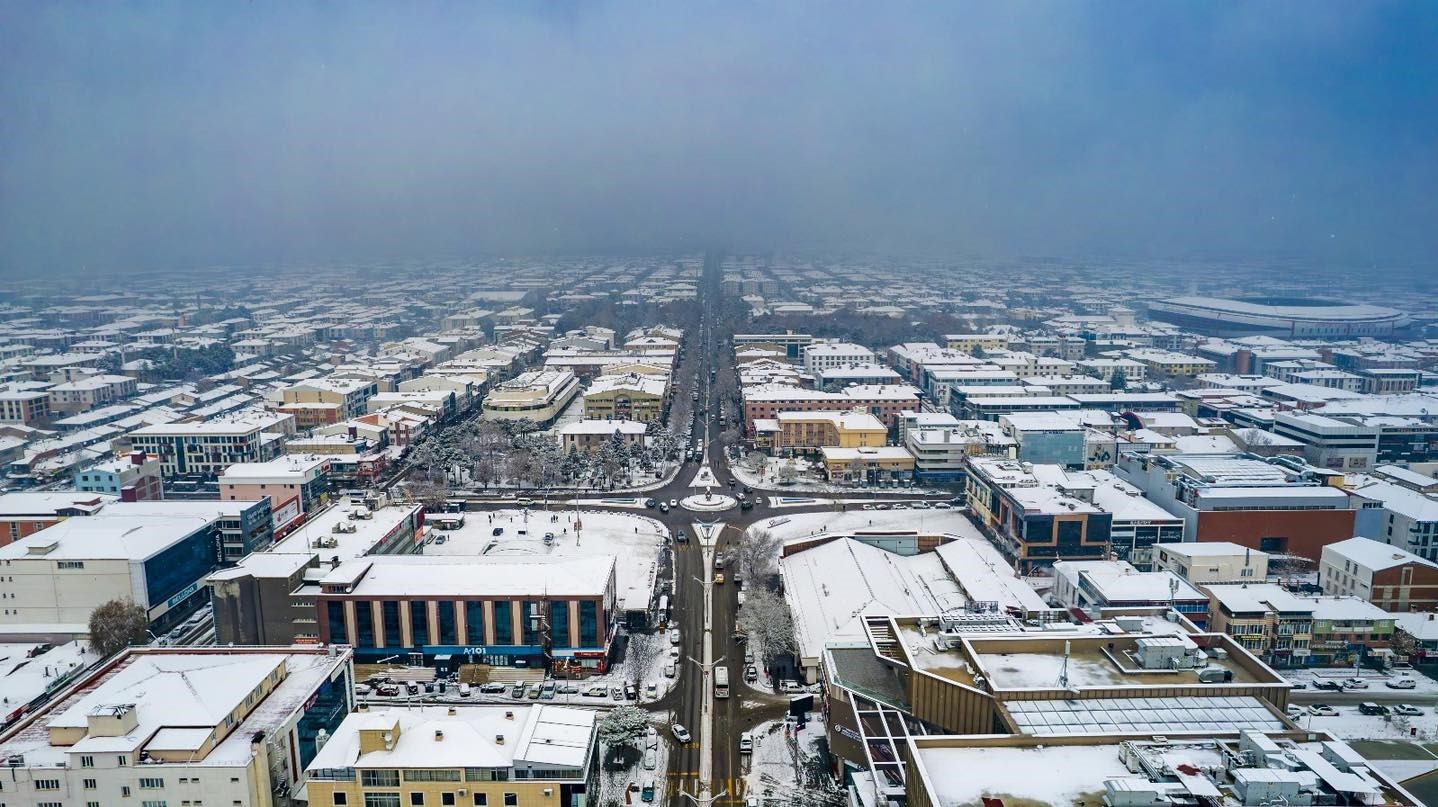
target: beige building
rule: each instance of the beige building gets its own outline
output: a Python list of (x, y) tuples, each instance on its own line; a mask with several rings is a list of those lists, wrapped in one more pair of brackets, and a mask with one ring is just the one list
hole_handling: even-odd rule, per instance
[(1267, 577), (1269, 557), (1267, 553), (1229, 542), (1156, 543), (1152, 549), (1154, 571), (1170, 571), (1192, 584), (1262, 581)]
[(547, 370), (526, 372), (492, 389), (483, 401), (483, 418), (495, 420), (511, 420), (530, 419), (542, 424), (552, 421), (572, 400), (579, 391), (579, 383), (572, 372)]
[(632, 373), (623, 375), (602, 375), (594, 379), (590, 386), (583, 394), (584, 415), (587, 420), (630, 420), (644, 422), (658, 421), (662, 417), (668, 385), (668, 378)]
[(320, 737), (334, 732), (352, 706), (353, 672), (348, 648), (133, 648), (81, 676), (0, 736), (0, 750), (9, 762), (0, 798), (7, 806), (90, 805), (268, 807), (288, 804), (305, 787), (304, 763), (315, 756)]
[(347, 717), (307, 768), (310, 805), (477, 805), (481, 807), (567, 807), (584, 801), (595, 766), (595, 731), (597, 711), (563, 706), (506, 704), (493, 706), (428, 706), (361, 710)]

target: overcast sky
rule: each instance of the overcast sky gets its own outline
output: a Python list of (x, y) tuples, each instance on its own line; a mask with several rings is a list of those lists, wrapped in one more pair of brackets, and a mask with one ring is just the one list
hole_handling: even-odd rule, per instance
[(688, 250), (705, 248), (1001, 255), (1294, 256), (1367, 265), (1433, 258), (1438, 234), (1438, 4), (1357, 2), (782, 3), (76, 3), (0, 1), (0, 271), (10, 275), (63, 270), (507, 253)]

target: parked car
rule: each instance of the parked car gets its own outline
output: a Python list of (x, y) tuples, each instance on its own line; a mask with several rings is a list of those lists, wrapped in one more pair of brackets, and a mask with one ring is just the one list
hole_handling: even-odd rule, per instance
[(650, 700), (655, 700), (658, 696), (657, 682), (648, 682), (645, 686), (644, 693), (645, 697)]
[(1408, 716), (1420, 716), (1424, 714), (1423, 710), (1415, 706), (1407, 704), (1399, 704), (1392, 707), (1393, 714)]
[(1366, 715), (1385, 715), (1389, 713), (1389, 709), (1385, 706), (1371, 702), (1364, 702), (1359, 705), (1359, 713)]
[(497, 537), (502, 535), (505, 530), (501, 527), (495, 527), (492, 531), (492, 536)]
[(504, 692), (506, 688), (505, 684), (498, 682), (492, 682), (481, 685), (480, 690), (481, 694), (499, 694)]
[(644, 802), (653, 802), (654, 800), (656, 791), (655, 780), (651, 778), (645, 780), (641, 792), (641, 800)]
[(725, 580), (725, 575), (721, 572), (717, 572), (714, 577), (714, 584), (724, 584)]
[(681, 638), (679, 628), (674, 628), (669, 631), (669, 640), (672, 646), (680, 644)]
[(530, 700), (536, 700), (540, 699), (542, 692), (542, 687), (538, 684), (531, 684), (527, 691), (526, 697)]
[(1342, 681), (1342, 686), (1344, 689), (1355, 690), (1368, 689), (1368, 684), (1367, 682), (1357, 678), (1349, 678)]
[(1285, 711), (1288, 717), (1295, 720), (1303, 716), (1308, 712), (1302, 707), (1291, 703), (1286, 706)]
[(376, 694), (387, 697), (394, 697), (399, 695), (401, 691), (399, 686), (392, 684), (382, 684), (376, 688)]
[(1398, 677), (1385, 681), (1385, 686), (1392, 689), (1403, 689), (1401, 690), (1416, 689), (1417, 683), (1412, 677)]
[(1333, 707), (1326, 704), (1312, 704), (1309, 707), (1309, 712), (1315, 716), (1320, 716), (1329, 717), (1338, 715), (1337, 710)]
[(1342, 684), (1332, 681), (1315, 681), (1312, 687), (1316, 690), (1325, 691), (1341, 691), (1343, 688)]
[(677, 671), (677, 665), (674, 663), (666, 663), (663, 668), (663, 674), (670, 679), (676, 677)]
[(623, 689), (624, 699), (629, 700), (638, 700), (638, 690), (633, 683), (626, 683)]
[(593, 685), (584, 690), (583, 694), (587, 697), (598, 697), (602, 698), (608, 696), (608, 687), (604, 685)]
[(746, 753), (752, 753), (754, 744), (752, 732), (746, 731), (740, 734), (738, 749), (741, 754)]
[(758, 678), (758, 674), (757, 667), (751, 664), (745, 668), (744, 676), (744, 680), (749, 683), (757, 682)]
[(689, 731), (681, 724), (676, 723), (671, 725), (671, 731), (676, 740), (681, 743), (688, 743), (692, 741), (692, 737)]
[(744, 664), (755, 664), (755, 653), (751, 650), (746, 650), (744, 654)]
[(579, 694), (580, 690), (576, 684), (566, 683), (558, 686), (557, 691), (560, 694)]
[(373, 689), (370, 685), (363, 683), (355, 684), (355, 694), (358, 696), (364, 696), (370, 694)]
[(643, 759), (643, 765), (645, 770), (655, 770), (657, 767), (657, 749), (647, 749), (644, 754)]
[(516, 683), (510, 691), (510, 695), (512, 698), (519, 699), (524, 697), (526, 686), (522, 683)]
[(798, 694), (806, 691), (805, 686), (795, 681), (783, 681), (780, 685), (780, 692), (787, 694)]
[(616, 686), (612, 686), (610, 689), (610, 695), (613, 701), (622, 701), (624, 698), (624, 691), (622, 687)]
[(540, 697), (545, 700), (550, 700), (554, 699), (557, 693), (557, 686), (555, 682), (550, 681), (544, 683), (540, 688)]
[(460, 697), (465, 698), (470, 697), (472, 693), (472, 689), (470, 685), (466, 683), (461, 683), (458, 688), (458, 693)]

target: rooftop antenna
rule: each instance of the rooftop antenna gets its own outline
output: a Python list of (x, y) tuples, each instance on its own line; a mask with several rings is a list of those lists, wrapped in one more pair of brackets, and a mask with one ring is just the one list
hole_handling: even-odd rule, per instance
[(1059, 687), (1066, 690), (1070, 688), (1069, 669), (1069, 663), (1071, 652), (1071, 641), (1066, 639), (1064, 645), (1064, 655), (1059, 676)]

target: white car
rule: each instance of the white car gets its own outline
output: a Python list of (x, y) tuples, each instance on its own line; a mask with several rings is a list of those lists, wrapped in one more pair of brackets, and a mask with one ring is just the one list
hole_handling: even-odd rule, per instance
[(1417, 683), (1412, 677), (1399, 677), (1385, 681), (1385, 686), (1392, 689), (1416, 689)]
[(1314, 704), (1309, 707), (1310, 713), (1315, 716), (1326, 717), (1338, 716), (1338, 712), (1334, 707), (1324, 704)]
[(1407, 704), (1399, 704), (1392, 707), (1393, 714), (1408, 716), (1420, 716), (1424, 714), (1423, 710), (1415, 706)]
[(658, 692), (657, 683), (653, 682), (649, 682), (645, 684), (644, 693), (645, 698), (652, 700), (658, 698)]
[(663, 674), (670, 679), (676, 677), (677, 671), (677, 667), (675, 663), (666, 663), (663, 668)]
[(806, 691), (805, 686), (795, 681), (783, 681), (780, 685), (781, 692), (788, 694), (799, 694)]
[(672, 508), (676, 508), (678, 505), (677, 499), (670, 498), (668, 505)]
[(680, 635), (680, 631), (676, 628), (669, 630), (669, 640), (672, 645), (679, 645), (681, 640)]
[(692, 737), (688, 730), (683, 725), (675, 723), (671, 726), (671, 730), (676, 740), (681, 743), (688, 743), (692, 741)]
[(1348, 678), (1341, 682), (1344, 689), (1368, 689), (1368, 684), (1367, 682), (1357, 678)]

